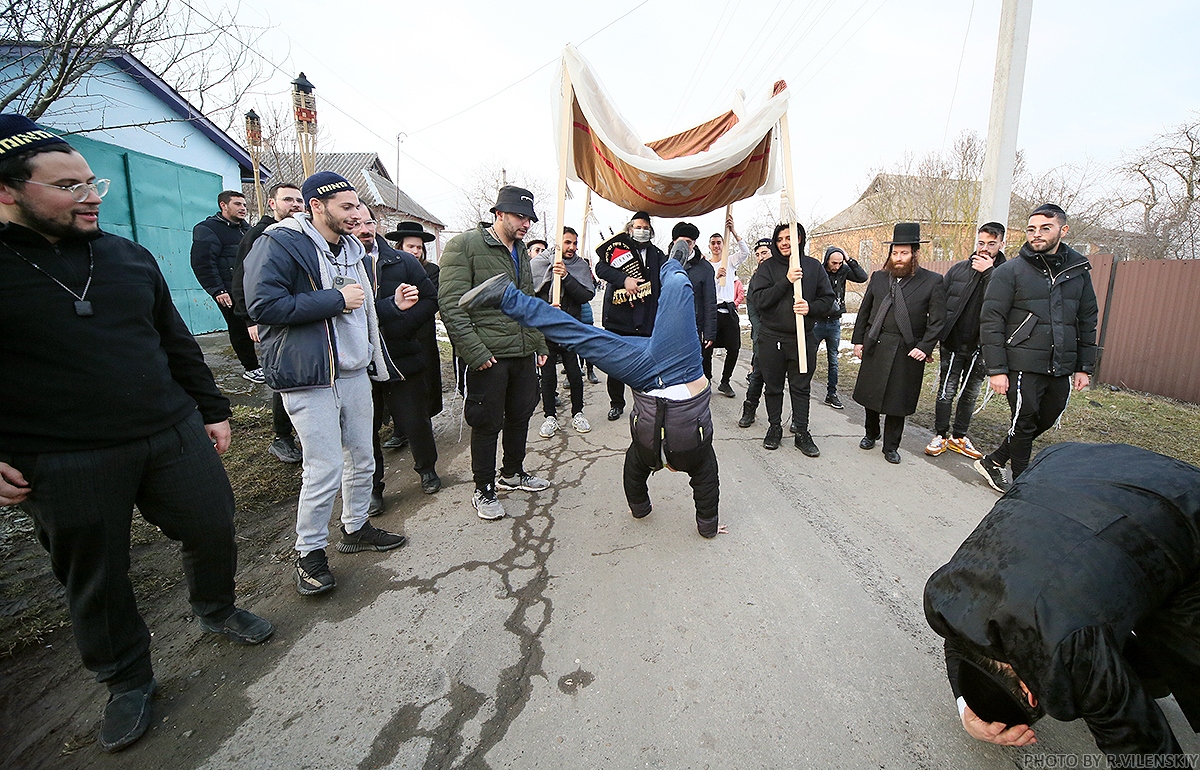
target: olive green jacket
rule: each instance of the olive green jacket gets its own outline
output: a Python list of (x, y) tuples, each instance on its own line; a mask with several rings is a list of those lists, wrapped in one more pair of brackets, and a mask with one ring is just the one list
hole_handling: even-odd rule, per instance
[(487, 223), (480, 223), (475, 229), (461, 233), (449, 241), (440, 260), (440, 281), (438, 299), (442, 319), (456, 353), (473, 369), (480, 367), (491, 358), (515, 358), (548, 353), (544, 336), (536, 330), (523, 328), (496, 308), (463, 309), (458, 306), (458, 301), (465, 292), (497, 274), (505, 273), (520, 290), (530, 295), (534, 294), (528, 253), (523, 242), (517, 242), (520, 273), (515, 272), (513, 259), (502, 243), (490, 234)]

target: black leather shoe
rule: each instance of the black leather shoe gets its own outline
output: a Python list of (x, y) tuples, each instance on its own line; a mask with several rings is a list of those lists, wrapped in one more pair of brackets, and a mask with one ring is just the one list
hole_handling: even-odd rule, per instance
[(623, 409), (618, 407), (611, 407), (607, 414), (607, 419), (610, 421), (614, 421), (620, 418), (623, 413)]
[(737, 424), (739, 428), (747, 428), (754, 424), (755, 418), (756, 406), (752, 405), (748, 402), (744, 402), (742, 415)]
[(218, 633), (237, 643), (251, 645), (258, 644), (269, 638), (274, 633), (274, 627), (270, 622), (246, 610), (235, 608), (232, 614), (222, 621), (214, 623), (199, 617), (199, 623), (203, 631), (207, 633)]
[(589, 365), (587, 369), (587, 381), (591, 384), (598, 384), (600, 381), (596, 376), (593, 368)]
[(488, 279), (482, 283), (464, 293), (458, 303), (459, 307), (470, 309), (475, 309), (488, 307), (499, 308), (505, 291), (512, 282), (506, 274), (502, 273)]
[(98, 742), (102, 750), (109, 753), (120, 751), (138, 740), (147, 731), (150, 721), (152, 697), (158, 685), (153, 678), (149, 683), (139, 688), (123, 693), (111, 695), (105, 708), (98, 738)]
[(793, 434), (797, 434), (800, 432), (798, 422), (796, 418), (792, 418), (789, 424), (789, 432)]
[(884, 457), (887, 462), (894, 464), (898, 464), (902, 461), (897, 450), (889, 450), (883, 452)]
[(873, 449), (876, 443), (876, 440), (869, 437), (864, 437), (860, 442), (859, 447), (864, 450), (868, 450)]
[(796, 435), (794, 439), (795, 446), (804, 454), (809, 457), (815, 458), (820, 456), (820, 450), (812, 439), (811, 434), (806, 431)]
[(436, 494), (442, 487), (442, 483), (438, 474), (433, 470), (420, 473), (422, 491), (426, 494)]
[(770, 425), (763, 441), (763, 448), (770, 450), (774, 450), (779, 448), (782, 438), (782, 426), (778, 425)]

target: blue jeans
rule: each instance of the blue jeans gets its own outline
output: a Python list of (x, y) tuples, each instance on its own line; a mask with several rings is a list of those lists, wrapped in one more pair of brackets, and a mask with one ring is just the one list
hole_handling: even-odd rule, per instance
[(836, 318), (816, 321), (814, 327), (818, 348), (821, 342), (825, 341), (828, 366), (827, 387), (827, 395), (835, 395), (838, 381), (838, 357), (841, 338), (840, 318)]
[(694, 381), (704, 377), (702, 352), (696, 329), (693, 290), (684, 268), (676, 260), (667, 260), (660, 272), (662, 283), (653, 333), (649, 338), (625, 337), (604, 329), (584, 324), (557, 308), (510, 285), (504, 294), (500, 310), (523, 326), (538, 329), (547, 339), (573, 351), (611, 376), (642, 392)]

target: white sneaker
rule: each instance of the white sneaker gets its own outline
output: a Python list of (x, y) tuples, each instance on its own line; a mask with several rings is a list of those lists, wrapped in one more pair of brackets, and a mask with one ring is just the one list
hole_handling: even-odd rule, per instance
[(555, 416), (549, 416), (544, 421), (539, 431), (539, 435), (544, 438), (548, 438), (552, 437), (560, 430), (560, 426)]
[(262, 368), (258, 368), (253, 370), (244, 371), (243, 378), (257, 384), (261, 384), (265, 383), (265, 374)]
[(487, 492), (475, 491), (472, 498), (472, 504), (481, 519), (490, 521), (504, 518), (506, 514), (504, 507), (497, 498), (494, 491), (489, 490)]
[(580, 434), (588, 433), (591, 429), (590, 424), (582, 412), (573, 415), (571, 422), (572, 427)]

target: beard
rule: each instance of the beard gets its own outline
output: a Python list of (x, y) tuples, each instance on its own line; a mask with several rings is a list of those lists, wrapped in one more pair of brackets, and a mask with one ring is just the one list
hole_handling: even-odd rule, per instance
[(890, 256), (882, 268), (894, 278), (901, 278), (911, 276), (916, 272), (917, 262), (915, 254), (907, 263), (900, 265), (892, 261)]
[(339, 235), (352, 235), (352, 228), (347, 226), (344, 221), (338, 219), (333, 215), (329, 209), (325, 209), (322, 214), (323, 223), (331, 231)]
[(1040, 247), (1030, 243), (1030, 247), (1035, 253), (1046, 254), (1054, 253), (1058, 248), (1061, 241), (1061, 234), (1057, 238), (1052, 241), (1048, 240), (1044, 241), (1040, 246)]
[(61, 214), (59, 218), (54, 219), (46, 217), (34, 209), (24, 199), (16, 198), (15, 204), (20, 212), (26, 227), (45, 236), (58, 239), (66, 238), (74, 236), (87, 236), (99, 231), (98, 224), (90, 224), (82, 226), (76, 223), (74, 208), (65, 214)]

